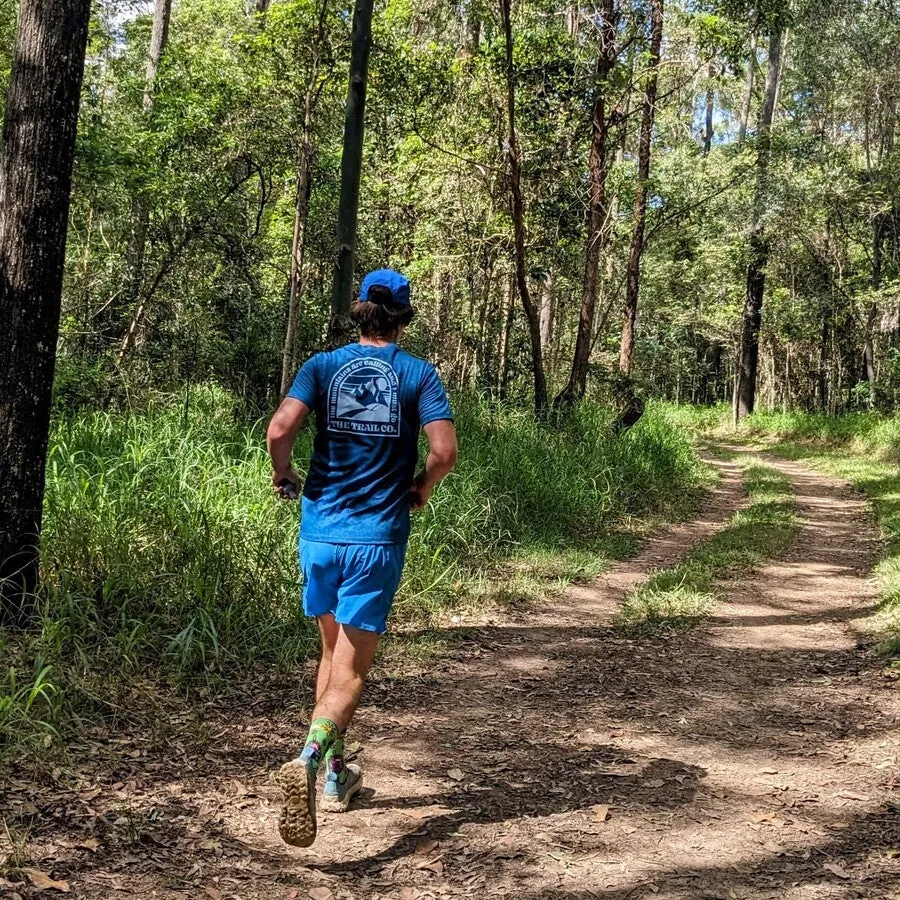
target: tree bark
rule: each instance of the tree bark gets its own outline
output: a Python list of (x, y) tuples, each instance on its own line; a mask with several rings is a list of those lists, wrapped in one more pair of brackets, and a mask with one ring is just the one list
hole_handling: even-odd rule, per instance
[[(131, 338), (136, 332), (134, 318), (140, 306), (140, 297), (144, 276), (144, 267), (149, 226), (149, 200), (144, 191), (140, 190), (132, 197), (131, 232), (126, 263), (126, 280), (122, 300), (124, 305), (132, 307), (132, 320), (126, 331), (118, 356), (122, 360), (131, 348)], [(142, 104), (145, 117), (149, 116), (155, 103), (156, 85), (160, 65), (168, 40), (172, 0), (155, 0), (150, 44), (145, 74), (145, 85)]]
[(751, 38), (751, 48), (749, 56), (747, 73), (739, 120), (738, 145), (742, 146), (746, 138), (754, 86), (756, 63), (756, 38), (754, 34)]
[(735, 424), (754, 410), (759, 358), (759, 342), (766, 273), (769, 258), (770, 246), (763, 219), (764, 208), (768, 195), (768, 172), (771, 144), (771, 131), (782, 61), (783, 34), (781, 28), (775, 28), (770, 36), (767, 72), (764, 99), (757, 139), (756, 177), (746, 282), (746, 290), (733, 414)]
[(514, 316), (514, 298), (516, 278), (514, 272), (509, 274), (507, 289), (502, 307), (502, 326), (500, 336), (498, 379), (498, 390), (500, 399), (505, 399), (508, 393), (509, 375), (509, 354)]
[(156, 85), (160, 63), (168, 41), (169, 29), (171, 17), (172, 0), (155, 0), (150, 46), (145, 76), (145, 88), (143, 100), (143, 107), (145, 112), (150, 111), (154, 104)]
[(620, 349), (619, 369), (625, 375), (630, 375), (633, 364), (636, 320), (638, 306), (641, 258), (643, 251), (653, 125), (654, 121), (663, 26), (663, 0), (652, 0), (650, 55), (643, 107), (638, 153), (637, 180), (634, 208), (634, 225), (626, 276), (626, 295), (623, 328)]
[(354, 274), (364, 129), (364, 119), (369, 59), (372, 41), (371, 30), (374, 0), (356, 0), (352, 25), (350, 74), (345, 113), (337, 235), (338, 248), (334, 274), (329, 344), (335, 347), (348, 341), (352, 329), (349, 317)]
[(708, 74), (709, 82), (707, 86), (705, 101), (705, 125), (703, 139), (703, 154), (708, 155), (711, 149), (712, 140), (714, 133), (713, 124), (714, 102), (714, 92), (712, 80), (714, 78), (716, 69), (713, 61), (709, 62)]
[(510, 205), (514, 231), (516, 283), (528, 326), (531, 349), (534, 392), (535, 413), (537, 418), (544, 418), (548, 411), (548, 398), (546, 381), (543, 365), (539, 313), (532, 299), (527, 281), (527, 273), (525, 243), (524, 208), (521, 187), (521, 170), (515, 121), (515, 74), (513, 62), (513, 46), (511, 20), (511, 0), (499, 0), (502, 23), (505, 39), (505, 62), (507, 89), (507, 111), (508, 121), (507, 152), (509, 172)]
[(616, 22), (618, 15), (615, 0), (601, 0), (600, 44), (596, 65), (589, 164), (590, 184), (588, 220), (585, 249), (585, 261), (582, 280), (581, 303), (571, 370), (567, 384), (555, 399), (554, 406), (558, 408), (570, 407), (585, 395), (588, 369), (593, 336), (598, 288), (599, 260), (609, 238), (609, 213), (606, 192), (607, 166), (607, 142), (610, 123), (606, 108), (609, 76), (616, 62), (618, 51), (616, 45)]
[(0, 360), (0, 532), (0, 620), (7, 625), (25, 628), (33, 621), (39, 570), (38, 546), (41, 527), (52, 388), (58, 335), (72, 169), (91, 0), (22, 0), (0, 153)]
[(325, 20), (327, 12), (327, 0), (322, 0), (321, 4), (308, 81), (304, 97), (304, 110), (294, 207), (295, 211), (288, 294), (288, 319), (283, 350), (281, 385), (281, 395), (287, 394), (297, 368), (299, 353), (299, 332), (303, 286), (303, 263), (305, 251), (305, 239), (311, 189), (311, 173), (313, 157), (312, 138), (312, 128), (318, 96), (317, 85), (321, 49), (324, 38)]
[(541, 342), (543, 359), (546, 360), (549, 351), (554, 319), (555, 295), (555, 280), (553, 274), (548, 272), (545, 277), (541, 292), (540, 303), (540, 324)]

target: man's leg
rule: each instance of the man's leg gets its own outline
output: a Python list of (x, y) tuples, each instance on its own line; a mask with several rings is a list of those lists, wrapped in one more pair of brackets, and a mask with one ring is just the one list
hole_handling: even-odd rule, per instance
[(377, 633), (360, 629), (347, 625), (338, 625), (335, 643), (331, 656), (329, 677), (326, 685), (316, 704), (314, 718), (325, 718), (334, 723), (342, 733), (347, 728), (357, 708), (368, 672), (371, 668), (381, 635)]
[(371, 667), (381, 634), (345, 625), (340, 625), (333, 655), (329, 681), (317, 704), (315, 721), (333, 723), (338, 731), (338, 735), (325, 752), (324, 758), (327, 774), (321, 808), (333, 812), (347, 811), (352, 799), (362, 787), (362, 774), (358, 765), (346, 763), (344, 759), (344, 736), (358, 705), (367, 675)]
[(344, 625), (337, 625), (333, 649), (328, 653), (334, 617), (320, 615), (319, 620), (323, 641), (322, 665), (328, 668), (327, 684), (321, 690), (324, 674), (321, 668), (317, 682), (317, 701), (306, 744), (299, 758), (284, 765), (278, 775), (284, 798), (279, 828), (282, 838), (289, 844), (304, 847), (313, 844), (316, 831), (315, 802), (315, 776), (321, 762), (328, 758), (332, 784), (326, 786), (323, 807), (333, 811), (344, 811), (362, 783), (359, 768), (343, 763), (343, 735), (356, 709), (380, 639), (379, 634)]
[(333, 613), (327, 613), (317, 617), (321, 641), (321, 654), (316, 681), (316, 703), (321, 700), (329, 681), (333, 655), (339, 632), (339, 626), (335, 620)]

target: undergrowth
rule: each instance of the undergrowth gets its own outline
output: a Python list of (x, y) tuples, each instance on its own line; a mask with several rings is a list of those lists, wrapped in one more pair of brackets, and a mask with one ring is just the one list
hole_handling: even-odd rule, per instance
[[(183, 401), (156, 404), (136, 415), (100, 411), (75, 415), (55, 423), (50, 449), (42, 553), (41, 631), (4, 649), (13, 666), (0, 693), (0, 743), (51, 739), (75, 705), (86, 718), (96, 717), (134, 681), (160, 675), (188, 686), (198, 676), (226, 683), (234, 672), (262, 662), (286, 668), (306, 658), (316, 647), (315, 629), (300, 611), (296, 551), (298, 506), (276, 500), (271, 493), (263, 423), (244, 424), (230, 395), (212, 387), (193, 390), (189, 408)], [(681, 512), (706, 476), (686, 436), (653, 411), (625, 436), (612, 433), (612, 413), (587, 402), (566, 424), (538, 426), (528, 413), (470, 397), (455, 402), (462, 455), (457, 470), (435, 491), (430, 507), (416, 518), (393, 624), (403, 631), (435, 629), (447, 623), (454, 608), (514, 599), (596, 573), (610, 557), (626, 549), (616, 532), (663, 513)], [(310, 432), (301, 436), (294, 457), (301, 471), (310, 453)]]
[(747, 507), (735, 513), (722, 529), (696, 547), (677, 566), (659, 571), (628, 594), (623, 600), (617, 623), (629, 628), (687, 627), (708, 615), (718, 599), (717, 582), (747, 571), (782, 552), (790, 545), (797, 531), (796, 506), (788, 479), (771, 467), (757, 461), (743, 467), (742, 480), (749, 499)]

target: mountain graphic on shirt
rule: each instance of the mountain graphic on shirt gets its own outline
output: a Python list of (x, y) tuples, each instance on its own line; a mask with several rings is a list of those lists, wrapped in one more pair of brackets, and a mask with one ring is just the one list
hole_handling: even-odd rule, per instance
[(328, 400), (328, 427), (330, 431), (351, 432), (371, 435), (398, 436), (400, 420), (399, 411), (399, 388), (396, 374), (389, 364), (374, 358), (360, 358), (345, 364), (334, 376), (329, 387)]

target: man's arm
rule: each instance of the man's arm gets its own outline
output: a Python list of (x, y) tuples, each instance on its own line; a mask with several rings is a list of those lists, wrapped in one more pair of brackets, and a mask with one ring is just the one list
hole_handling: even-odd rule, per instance
[(305, 403), (290, 397), (286, 397), (270, 421), (267, 431), (267, 445), (273, 468), (273, 485), (276, 493), (281, 493), (279, 485), (285, 478), (299, 489), (300, 477), (291, 465), (291, 453), (296, 436), (311, 411)]
[(416, 510), (423, 508), (427, 503), (434, 486), (442, 480), (455, 466), (458, 455), (457, 437), (454, 423), (449, 420), (436, 420), (424, 426), (424, 431), (429, 443), (429, 451), (423, 471), (417, 476), (411, 489), (413, 496), (411, 500), (411, 509)]

